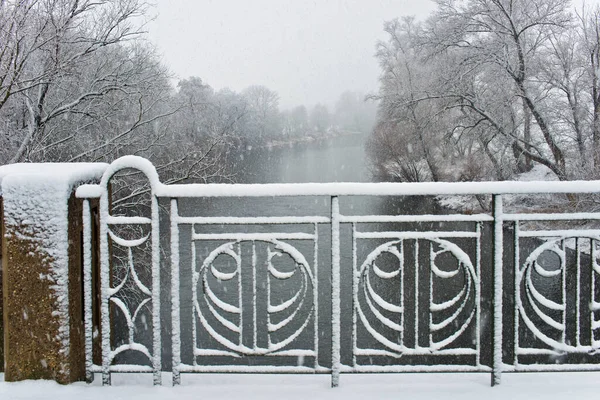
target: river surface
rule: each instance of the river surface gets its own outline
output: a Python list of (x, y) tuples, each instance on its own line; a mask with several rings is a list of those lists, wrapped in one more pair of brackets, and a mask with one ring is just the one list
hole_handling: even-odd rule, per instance
[(361, 135), (351, 135), (331, 138), (313, 142), (305, 142), (282, 147), (251, 149), (232, 157), (233, 170), (235, 175), (234, 179), (240, 183), (294, 183), (317, 182), (367, 182), (371, 180), (364, 144), (367, 136)]
[[(369, 166), (369, 160), (364, 146), (369, 135), (346, 135), (310, 142), (303, 142), (280, 147), (266, 148), (250, 148), (230, 155), (231, 174), (234, 182), (247, 184), (258, 183), (300, 183), (357, 182), (372, 182), (373, 178)], [(194, 201), (194, 208), (202, 207), (202, 214), (209, 215), (258, 216), (263, 215), (329, 215), (330, 198), (321, 197), (308, 199), (233, 199), (216, 201), (212, 199), (201, 202)], [(425, 198), (421, 196), (401, 198), (359, 196), (361, 197), (345, 197), (340, 200), (341, 214), (371, 215), (375, 214), (422, 213), (439, 213), (442, 208), (431, 198)]]

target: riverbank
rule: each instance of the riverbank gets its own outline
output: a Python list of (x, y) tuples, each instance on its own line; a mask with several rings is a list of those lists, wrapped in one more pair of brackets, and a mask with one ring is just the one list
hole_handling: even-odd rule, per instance
[(268, 141), (263, 145), (257, 147), (262, 148), (273, 149), (289, 147), (299, 144), (304, 144), (317, 143), (341, 137), (350, 137), (363, 136), (367, 134), (359, 132), (341, 131), (332, 130), (326, 133), (309, 133), (304, 136), (284, 139), (272, 140)]

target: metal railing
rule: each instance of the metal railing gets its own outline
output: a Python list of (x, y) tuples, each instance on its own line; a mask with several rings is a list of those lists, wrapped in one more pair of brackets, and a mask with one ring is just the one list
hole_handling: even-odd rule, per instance
[[(89, 381), (99, 371), (107, 385), (113, 372), (153, 372), (155, 384), (160, 384), (163, 368), (162, 349), (170, 348), (173, 384), (179, 384), (181, 372), (329, 373), (334, 387), (338, 385), (340, 372), (402, 372), (467, 371), (492, 373), (492, 385), (499, 384), (502, 371), (600, 370), (600, 286), (597, 282), (600, 229), (531, 228), (531, 221), (550, 221), (555, 224), (600, 220), (600, 213), (510, 214), (503, 212), (503, 196), (522, 193), (600, 193), (600, 182), (492, 182), (470, 183), (359, 183), (227, 185), (216, 184), (162, 185), (150, 161), (129, 155), (113, 162), (98, 185), (80, 186), (76, 195), (84, 200), (84, 269), (86, 368)], [(347, 196), (419, 196), (438, 195), (492, 195), (493, 204), (491, 213), (432, 215), (355, 215), (340, 212), (340, 198)], [(320, 195), (331, 199), (328, 215), (239, 217), (188, 215), (178, 209), (182, 200), (211, 197), (291, 197)], [(147, 175), (151, 189), (151, 217), (111, 215), (108, 183), (115, 173), (132, 167)], [(93, 328), (92, 244), (90, 199), (99, 199), (101, 351), (101, 365), (93, 364)], [(161, 272), (169, 277), (170, 323), (163, 327), (161, 313)], [(161, 223), (170, 229), (170, 266), (161, 264)], [(124, 271), (115, 278), (111, 247), (120, 247), (125, 252)], [(148, 245), (150, 266), (135, 266), (134, 248)], [(141, 237), (119, 237), (117, 227), (140, 226)], [(126, 323), (126, 332), (117, 340), (112, 326), (117, 312)], [(147, 362), (119, 363), (120, 354), (138, 352)], [(152, 318), (150, 339), (141, 334), (147, 311)], [(168, 223), (160, 219), (158, 204), (169, 203)], [(122, 295), (127, 285), (139, 292), (134, 303)], [(160, 332), (170, 331), (170, 343), (165, 344)]]

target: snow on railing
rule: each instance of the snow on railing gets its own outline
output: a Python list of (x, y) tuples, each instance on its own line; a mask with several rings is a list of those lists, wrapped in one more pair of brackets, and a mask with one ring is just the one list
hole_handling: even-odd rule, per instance
[[(161, 328), (171, 332), (171, 365), (173, 384), (179, 384), (181, 372), (331, 373), (333, 386), (338, 386), (340, 372), (467, 371), (492, 373), (492, 384), (499, 384), (502, 371), (600, 370), (600, 296), (598, 252), (600, 229), (528, 229), (529, 221), (575, 221), (600, 219), (600, 213), (504, 214), (502, 195), (520, 193), (600, 193), (600, 182), (377, 183), (222, 185), (163, 185), (150, 161), (129, 155), (119, 159), (110, 166), (99, 185), (84, 185), (77, 190), (77, 196), (84, 199), (86, 368), (91, 381), (94, 372), (102, 372), (104, 384), (110, 384), (111, 372), (154, 372), (154, 384), (160, 384), (163, 367)], [(395, 196), (492, 194), (492, 213), (436, 215), (347, 215), (340, 212), (340, 196)], [(230, 216), (198, 216), (180, 212), (180, 200), (209, 197), (293, 197), (298, 196), (324, 196), (330, 199), (329, 215), (238, 217)], [(152, 200), (150, 217), (112, 216), (109, 207), (109, 181), (114, 174), (126, 168), (138, 169), (149, 178)], [(100, 199), (100, 246), (102, 366), (93, 364), (92, 287), (92, 241), (89, 199)], [(163, 198), (170, 204), (170, 282), (171, 326), (161, 326), (161, 250), (159, 202)], [(149, 243), (152, 251), (150, 272), (135, 264), (134, 248)], [(115, 278), (110, 246), (123, 248), (127, 255), (125, 271)], [(114, 229), (124, 226), (147, 227), (147, 234), (135, 239), (119, 237)], [(121, 353), (136, 352), (148, 361), (144, 365), (116, 363)], [(112, 323), (118, 310), (126, 321), (127, 333), (117, 341)], [(141, 334), (147, 309), (152, 311), (152, 340), (147, 342)], [(139, 291), (136, 302), (128, 301), (123, 292), (127, 286)], [(417, 229), (419, 223), (428, 223), (429, 230)]]

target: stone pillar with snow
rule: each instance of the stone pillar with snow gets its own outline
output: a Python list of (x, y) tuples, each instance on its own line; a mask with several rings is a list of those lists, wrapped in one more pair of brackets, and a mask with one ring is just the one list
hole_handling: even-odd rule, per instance
[(3, 313), (3, 321), (0, 325), (0, 332), (4, 331), (4, 351), (0, 351), (0, 361), (4, 352), (5, 381), (31, 379), (51, 379), (61, 383), (66, 383), (85, 379), (83, 324), (81, 246), (81, 204), (74, 196), (74, 191), (79, 184), (99, 180), (107, 165), (102, 163), (87, 164), (83, 163), (59, 164), (43, 164), (16, 164), (0, 166), (0, 195), (2, 206), (0, 217), (3, 232), (2, 241), (0, 280), (2, 287), (3, 300), (0, 304), (0, 317)]

